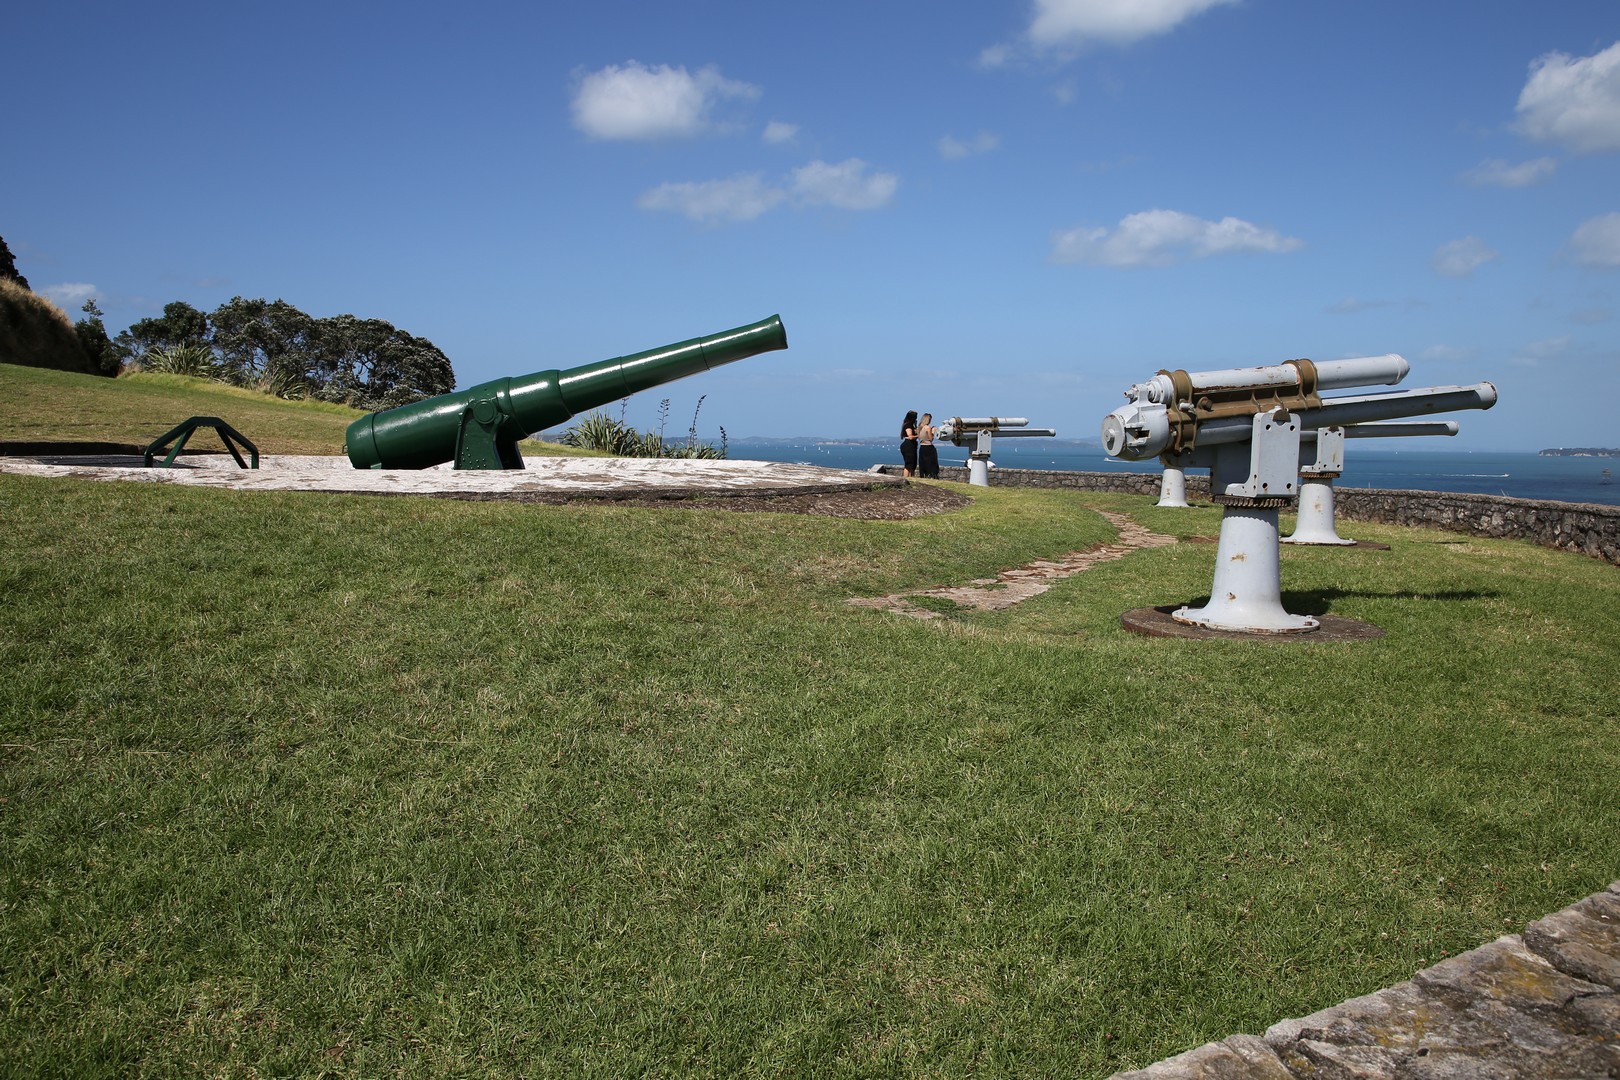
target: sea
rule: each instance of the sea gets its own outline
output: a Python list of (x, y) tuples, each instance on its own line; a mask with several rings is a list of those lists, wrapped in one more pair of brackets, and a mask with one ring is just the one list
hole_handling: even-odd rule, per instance
[[(1564, 502), (1620, 505), (1620, 458), (1544, 456), (1531, 452), (1368, 449), (1351, 441), (1345, 449), (1345, 472), (1334, 484), (1339, 487), (1397, 489), (1470, 493)], [(797, 463), (863, 471), (875, 463), (900, 464), (898, 446), (892, 441), (863, 440), (843, 441), (802, 438), (787, 440), (744, 439), (728, 445), (729, 458)], [(1039, 438), (998, 440), (993, 449), (993, 467), (1071, 471), (1158, 472), (1157, 462), (1126, 462), (1108, 458), (1099, 446)], [(967, 449), (945, 444), (940, 447), (941, 465), (965, 465)]]

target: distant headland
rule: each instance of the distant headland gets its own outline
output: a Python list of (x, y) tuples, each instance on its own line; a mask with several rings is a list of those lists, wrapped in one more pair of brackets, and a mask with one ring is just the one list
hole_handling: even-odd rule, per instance
[(1556, 457), (1601, 457), (1605, 458), (1620, 457), (1620, 449), (1614, 448), (1553, 448), (1539, 450), (1539, 456)]

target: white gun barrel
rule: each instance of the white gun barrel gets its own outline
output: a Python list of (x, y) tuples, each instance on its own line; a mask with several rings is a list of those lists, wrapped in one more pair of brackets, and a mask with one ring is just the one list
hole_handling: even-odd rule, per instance
[[(1444, 386), (1323, 400), (1321, 406), (1299, 409), (1292, 413), (1303, 429), (1350, 425), (1464, 409), (1489, 409), (1497, 402), (1497, 391), (1491, 383), (1484, 382), (1470, 386)], [(1126, 460), (1141, 460), (1157, 456), (1170, 446), (1170, 419), (1164, 405), (1133, 402), (1105, 416), (1102, 431), (1104, 447), (1109, 455)], [(1212, 418), (1197, 425), (1196, 442), (1200, 447), (1248, 441), (1253, 435), (1253, 418), (1247, 414)]]
[[(1459, 431), (1458, 421), (1421, 421), (1397, 422), (1355, 424), (1344, 426), (1344, 432), (1347, 438), (1438, 436), (1455, 436)], [(1314, 436), (1315, 430), (1302, 432), (1302, 437)]]
[[(1126, 397), (1133, 400), (1173, 405), (1176, 394), (1175, 374), (1183, 374), (1193, 393), (1253, 389), (1298, 388), (1302, 383), (1301, 361), (1290, 361), (1283, 364), (1185, 373), (1161, 373), (1143, 383), (1136, 384), (1126, 391)], [(1315, 372), (1315, 390), (1327, 390), (1361, 386), (1398, 384), (1409, 373), (1411, 365), (1399, 354), (1386, 354), (1381, 356), (1310, 362)]]
[[(1496, 403), (1497, 393), (1492, 383), (1483, 382), (1472, 386), (1444, 386), (1348, 397), (1324, 401), (1322, 407), (1300, 410), (1293, 414), (1298, 420), (1303, 431), (1332, 426), (1344, 426), (1349, 430), (1355, 426), (1373, 421), (1463, 409), (1488, 409)], [(1252, 435), (1252, 420), (1247, 417), (1232, 417), (1215, 420), (1199, 426), (1198, 439), (1200, 445), (1248, 441)]]
[(1483, 382), (1469, 386), (1444, 386), (1325, 400), (1319, 408), (1300, 410), (1302, 428), (1316, 428), (1335, 425), (1353, 425), (1374, 421), (1467, 409), (1489, 409), (1498, 401), (1498, 392), (1491, 382)]
[[(1497, 391), (1492, 383), (1483, 382), (1472, 386), (1443, 386), (1324, 400), (1322, 407), (1299, 410), (1293, 414), (1298, 420), (1303, 432), (1329, 426), (1345, 426), (1347, 432), (1373, 421), (1463, 409), (1489, 409), (1497, 402)], [(1244, 417), (1218, 420), (1200, 426), (1198, 440), (1201, 445), (1246, 441), (1252, 436), (1252, 420)]]
[(938, 426), (938, 438), (949, 441), (958, 446), (966, 445), (984, 435), (999, 437), (1051, 437), (1057, 435), (1054, 428), (1028, 428), (1029, 419), (1021, 417), (989, 417), (971, 418), (953, 417)]

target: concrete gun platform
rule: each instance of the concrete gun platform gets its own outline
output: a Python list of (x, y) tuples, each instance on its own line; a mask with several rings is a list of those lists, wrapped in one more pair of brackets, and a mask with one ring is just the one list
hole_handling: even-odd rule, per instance
[(740, 460), (528, 457), (523, 470), (497, 471), (456, 470), (447, 465), (421, 470), (359, 470), (344, 457), (264, 455), (258, 469), (242, 469), (225, 454), (183, 454), (171, 468), (144, 468), (139, 454), (39, 454), (0, 458), (0, 472), (41, 477), (176, 484), (249, 490), (302, 491), (378, 495), (417, 495), (475, 500), (556, 501), (585, 498), (614, 499), (669, 499), (822, 494), (905, 486), (905, 480), (876, 473), (783, 463)]

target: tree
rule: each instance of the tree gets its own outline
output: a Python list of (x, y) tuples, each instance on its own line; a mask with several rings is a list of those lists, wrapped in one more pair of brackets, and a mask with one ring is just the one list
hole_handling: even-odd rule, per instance
[(96, 368), (98, 373), (107, 376), (116, 376), (121, 368), (121, 352), (109, 338), (102, 319), (103, 313), (93, 297), (85, 302), (81, 309), (87, 316), (74, 324), (74, 330), (87, 357)]
[(14, 257), (12, 253), (2, 237), (0, 237), (0, 280), (10, 280), (20, 284), (23, 289), (31, 289), (27, 280), (16, 269)]
[(166, 305), (162, 316), (140, 320), (119, 334), (115, 341), (115, 347), (121, 359), (139, 362), (148, 350), (190, 345), (207, 346), (209, 335), (208, 317), (191, 305), (183, 301), (173, 301)]
[(317, 320), (314, 357), (309, 376), (316, 397), (372, 410), (392, 407), (451, 391), (456, 380), (449, 359), (431, 342), (411, 335), (380, 319), (361, 319), (345, 314)]
[[(162, 317), (142, 320), (117, 336), (118, 354), (141, 363), (148, 355), (167, 364), (179, 356), (193, 367), (203, 351), (211, 360), (211, 377), (285, 397), (310, 396), (372, 410), (391, 407), (452, 391), (456, 378), (449, 359), (428, 340), (412, 336), (381, 319), (360, 319), (350, 313), (317, 320), (280, 298), (274, 301), (237, 296), (206, 315), (181, 300), (165, 306)], [(101, 312), (84, 309), (97, 321)]]
[(283, 300), (246, 299), (239, 296), (223, 304), (208, 316), (212, 344), (219, 356), (223, 379), (242, 386), (270, 385), (285, 386), (299, 381), (314, 387), (320, 384), (311, 377), (316, 320)]

